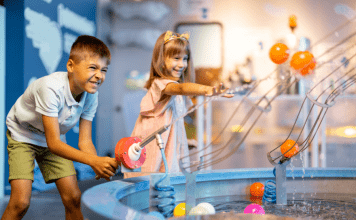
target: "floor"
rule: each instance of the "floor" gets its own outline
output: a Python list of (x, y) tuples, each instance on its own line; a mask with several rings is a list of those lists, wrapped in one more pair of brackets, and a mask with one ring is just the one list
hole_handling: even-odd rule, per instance
[[(30, 207), (23, 219), (24, 220), (34, 220), (32, 219), (41, 220), (65, 220), (65, 211), (59, 194), (57, 189), (52, 189), (54, 190), (50, 190), (42, 192), (33, 192), (31, 199)], [(106, 182), (106, 180), (102, 179), (98, 180), (93, 179), (89, 180), (81, 181), (78, 183), (82, 193), (86, 190), (96, 185)], [(0, 203), (0, 215), (2, 215), (7, 205), (9, 200), (9, 196), (6, 196)], [(118, 180), (123, 178), (121, 174), (116, 176), (114, 176), (112, 180)]]

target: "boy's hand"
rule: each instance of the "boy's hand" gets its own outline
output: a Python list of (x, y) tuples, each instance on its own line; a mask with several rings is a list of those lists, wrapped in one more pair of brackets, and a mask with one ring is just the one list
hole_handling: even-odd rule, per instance
[(221, 94), (223, 94), (222, 98), (223, 97), (229, 98), (234, 97), (234, 94), (232, 94), (224, 93), (229, 89), (224, 87), (226, 86), (223, 85), (223, 83), (220, 83), (220, 85), (217, 89), (215, 85), (212, 89), (212, 93), (211, 94), (209, 93), (205, 95), (208, 96), (217, 96)]
[(110, 177), (114, 176), (118, 167), (118, 164), (115, 158), (105, 157), (97, 157), (93, 162), (91, 165), (92, 168), (96, 174), (99, 178), (104, 178), (108, 181), (110, 181)]

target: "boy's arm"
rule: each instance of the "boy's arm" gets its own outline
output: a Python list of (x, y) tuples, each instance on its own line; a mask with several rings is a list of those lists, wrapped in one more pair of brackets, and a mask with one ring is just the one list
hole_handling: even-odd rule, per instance
[(78, 146), (81, 151), (89, 153), (95, 155), (97, 155), (97, 153), (94, 145), (92, 141), (92, 122), (84, 119), (82, 118), (80, 118), (79, 127), (79, 139)]
[(99, 157), (91, 153), (81, 151), (74, 148), (68, 145), (60, 140), (60, 133), (58, 119), (57, 117), (50, 117), (42, 115), (43, 122), (46, 139), (49, 150), (54, 154), (70, 160), (75, 161), (86, 164), (91, 166), (96, 174), (104, 178), (109, 181), (109, 178), (114, 175), (117, 168), (117, 164), (115, 158), (103, 157)]
[[(171, 95), (176, 95), (197, 96), (213, 96), (218, 95), (225, 92), (228, 89), (223, 89), (205, 85), (194, 83), (169, 83), (163, 91), (164, 94)], [(224, 94), (224, 97), (228, 97), (229, 98), (234, 96), (231, 94)]]

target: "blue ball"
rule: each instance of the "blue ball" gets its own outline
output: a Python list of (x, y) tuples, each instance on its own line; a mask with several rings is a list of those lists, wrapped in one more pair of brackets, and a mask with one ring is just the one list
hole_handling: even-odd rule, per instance
[(151, 216), (157, 217), (157, 218), (161, 220), (165, 220), (165, 217), (163, 216), (164, 215), (159, 212), (155, 211), (151, 212), (149, 212), (148, 215)]

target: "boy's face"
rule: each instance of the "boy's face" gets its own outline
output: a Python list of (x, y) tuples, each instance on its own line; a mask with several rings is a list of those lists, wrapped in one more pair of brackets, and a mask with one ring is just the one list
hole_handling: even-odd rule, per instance
[(70, 88), (74, 98), (79, 95), (84, 91), (93, 94), (96, 92), (105, 79), (105, 75), (108, 69), (108, 60), (99, 56), (91, 56), (88, 54), (86, 54), (84, 59), (78, 63), (76, 63), (71, 59), (68, 60), (67, 65), (67, 69), (69, 73), (69, 80)]

